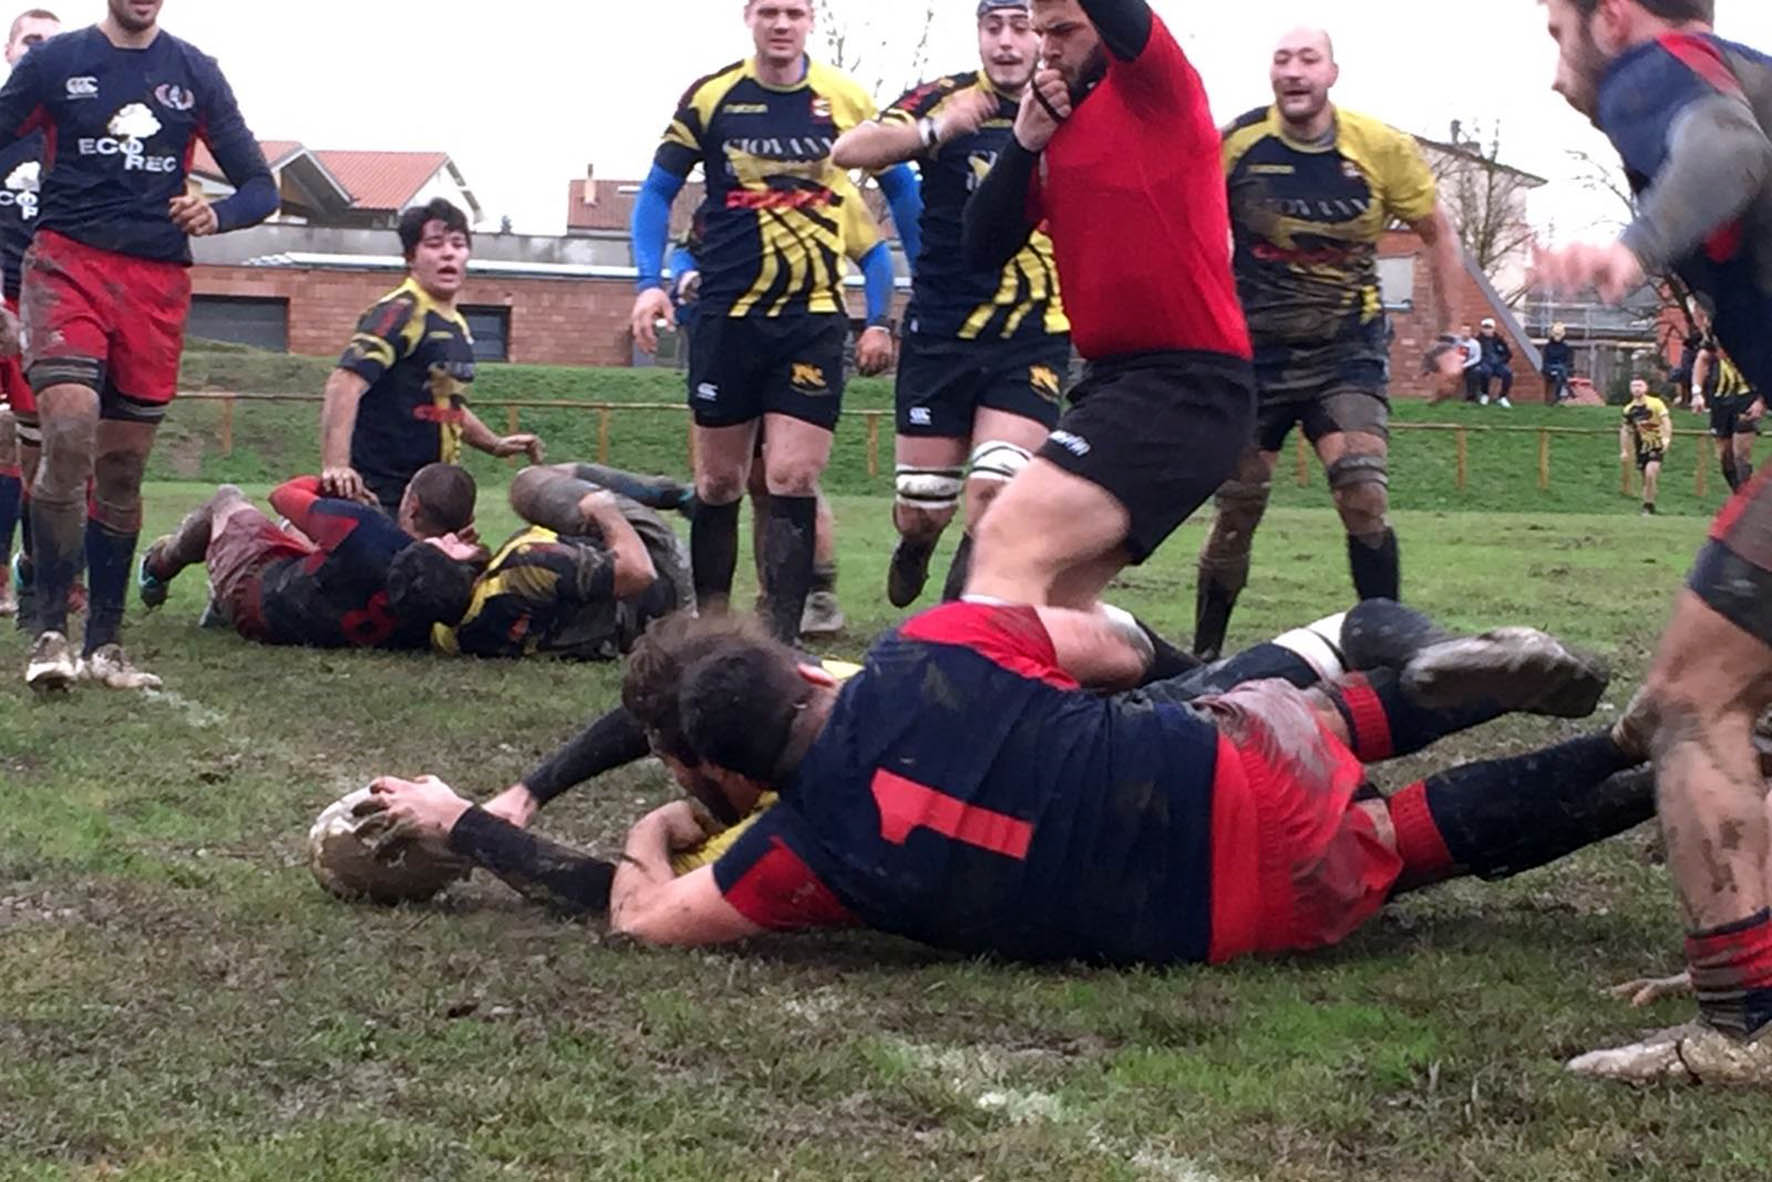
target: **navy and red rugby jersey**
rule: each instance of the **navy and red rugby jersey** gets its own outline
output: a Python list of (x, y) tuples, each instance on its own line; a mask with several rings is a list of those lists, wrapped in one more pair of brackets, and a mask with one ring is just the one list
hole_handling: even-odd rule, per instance
[(260, 574), (260, 614), (268, 632), (267, 643), (332, 648), (423, 648), (429, 644), (429, 627), (403, 627), (389, 608), (386, 585), (393, 558), (416, 541), (379, 510), (359, 503), (320, 496), (318, 478), (308, 476), (289, 481), (271, 493), (271, 505), (320, 548), (315, 554), (272, 561)]
[(1121, 963), (1206, 961), (1211, 950), (1211, 829), (1219, 732), (1185, 707), (1085, 693), (1058, 667), (1052, 643), (1033, 608), (955, 603), (914, 618), (873, 646), (862, 671), (843, 688), (827, 726), (780, 797), (713, 867), (724, 898), (755, 924), (777, 930), (858, 923), (942, 947), (1033, 960), (1082, 959)]
[[(1680, 162), (1685, 139), (1716, 137), (1715, 112), (1743, 103), (1763, 136), (1772, 137), (1772, 56), (1705, 33), (1670, 33), (1625, 52), (1610, 64), (1599, 85), (1595, 122), (1617, 149), (1640, 207), (1638, 219), (1622, 237), (1654, 274), (1666, 266), (1714, 305), (1714, 333), (1755, 390), (1772, 388), (1772, 217), (1772, 183), (1762, 183), (1745, 208), (1720, 224), (1695, 224), (1691, 202), (1659, 200), (1664, 194), (1701, 192), (1714, 185), (1715, 176)], [(1689, 251), (1668, 251), (1676, 257), (1657, 258), (1655, 248), (1696, 239), (1701, 233), (1704, 240)]]
[(169, 201), (183, 194), (198, 140), (207, 144), (236, 193), (213, 204), (222, 233), (259, 222), (277, 210), (278, 194), (268, 166), (216, 62), (187, 43), (162, 31), (145, 49), (119, 49), (95, 26), (54, 37), (22, 58), (0, 92), (0, 147), (41, 128), (46, 135), (38, 225), (89, 246), (143, 259), (189, 263), (189, 237), (170, 220)]
[(1089, 360), (1158, 351), (1206, 351), (1248, 360), (1252, 349), (1232, 274), (1228, 198), (1221, 162), (1220, 139), (1201, 80), (1161, 18), (1153, 16), (1148, 44), (1130, 62), (1109, 54), (1106, 75), (1058, 129), (1046, 149), (1030, 189), (1030, 217), (1044, 221), (1053, 243), (1076, 347)]
[(34, 236), (40, 201), (41, 164), (44, 141), (42, 132), (35, 132), (0, 149), (0, 271), (3, 275), (3, 290), (6, 300), (16, 304), (20, 292), (22, 259)]

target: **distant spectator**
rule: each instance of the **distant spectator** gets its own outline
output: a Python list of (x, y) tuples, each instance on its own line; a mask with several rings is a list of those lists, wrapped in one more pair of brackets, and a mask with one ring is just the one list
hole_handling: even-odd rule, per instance
[(1560, 405), (1570, 397), (1570, 383), (1574, 370), (1574, 355), (1572, 347), (1566, 341), (1567, 327), (1560, 322), (1552, 326), (1549, 338), (1543, 350), (1543, 373), (1547, 388), (1547, 401)]
[(1496, 403), (1503, 408), (1511, 408), (1510, 396), (1514, 378), (1511, 367), (1512, 351), (1505, 338), (1498, 334), (1496, 321), (1490, 317), (1481, 320), (1479, 342), (1481, 350), (1480, 404), (1487, 405), (1490, 399), (1490, 389), (1498, 379), (1502, 385)]
[(1458, 343), (1463, 355), (1463, 367), (1467, 402), (1476, 402), (1483, 394), (1482, 371), (1482, 352), (1480, 342), (1473, 332), (1469, 323), (1460, 326)]

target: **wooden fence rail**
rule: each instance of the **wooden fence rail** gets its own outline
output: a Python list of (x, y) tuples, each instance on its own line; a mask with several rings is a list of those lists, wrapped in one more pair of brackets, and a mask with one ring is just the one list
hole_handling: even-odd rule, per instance
[[(1469, 439), (1472, 434), (1536, 435), (1538, 446), (1538, 487), (1543, 492), (1551, 488), (1553, 439), (1558, 436), (1613, 437), (1618, 432), (1604, 428), (1392, 422), (1391, 432), (1453, 433), (1456, 447), (1455, 486), (1461, 491), (1469, 487)], [(594, 411), (598, 420), (597, 462), (609, 463), (613, 420), (616, 412), (688, 413), (688, 406), (675, 402), (588, 402), (573, 400), (487, 398), (475, 401), (479, 408), (504, 408), (507, 434), (519, 432), (522, 409)], [(180, 400), (220, 403), (220, 451), (223, 458), (233, 455), (235, 405), (243, 403), (321, 403), (320, 396), (296, 394), (203, 391), (179, 394)], [(880, 476), (881, 419), (893, 417), (894, 411), (883, 409), (846, 410), (846, 417), (862, 417), (866, 423), (867, 470), (870, 477)], [(1309, 486), (1313, 467), (1310, 446), (1302, 436), (1296, 438), (1294, 481), (1301, 487)], [(1697, 497), (1706, 496), (1711, 449), (1701, 446), (1693, 449), (1698, 458), (1694, 486)], [(1632, 464), (1625, 462), (1620, 465), (1620, 492), (1629, 495), (1633, 490)], [(1676, 431), (1674, 436), (1702, 440), (1711, 438), (1706, 431)], [(687, 459), (693, 468), (695, 457), (693, 433), (688, 432)]]

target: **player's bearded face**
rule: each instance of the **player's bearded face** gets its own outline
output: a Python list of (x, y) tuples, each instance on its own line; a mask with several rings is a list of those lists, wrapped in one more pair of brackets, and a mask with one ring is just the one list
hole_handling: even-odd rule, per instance
[(1015, 13), (997, 12), (988, 14), (979, 24), (979, 52), (986, 74), (998, 89), (1013, 95), (1023, 90), (1032, 78), (1039, 53), (1039, 40), (1027, 16)]
[(1034, 27), (1039, 31), (1041, 60), (1044, 65), (1059, 72), (1075, 94), (1080, 94), (1104, 76), (1108, 68), (1107, 53), (1098, 33), (1076, 0), (1034, 0)]
[(745, 13), (759, 59), (782, 66), (797, 61), (804, 55), (807, 39), (813, 27), (814, 15), (812, 0), (750, 0)]
[(1328, 102), (1328, 93), (1335, 80), (1337, 71), (1335, 64), (1321, 45), (1312, 43), (1299, 45), (1283, 44), (1276, 50), (1270, 72), (1270, 79), (1277, 104), (1283, 117), (1294, 122), (1304, 122), (1313, 119), (1323, 111)]
[(424, 290), (437, 296), (450, 297), (459, 292), (465, 280), (470, 249), (467, 237), (458, 230), (450, 230), (439, 219), (427, 222), (410, 264), (413, 277)]
[(1553, 89), (1560, 94), (1578, 111), (1591, 118), (1596, 115), (1598, 85), (1610, 57), (1596, 40), (1594, 24), (1600, 12), (1584, 19), (1569, 0), (1547, 0), (1548, 30), (1559, 47), (1559, 59)]
[(118, 25), (131, 32), (144, 31), (155, 26), (163, 0), (108, 0), (109, 12)]

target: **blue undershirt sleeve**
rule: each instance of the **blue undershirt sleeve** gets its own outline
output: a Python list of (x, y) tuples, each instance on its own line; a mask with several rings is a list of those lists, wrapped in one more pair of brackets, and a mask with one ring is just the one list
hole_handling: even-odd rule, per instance
[(668, 236), (671, 206), (684, 185), (685, 179), (655, 164), (645, 181), (637, 198), (631, 221), (632, 248), (638, 273), (637, 291), (663, 287), (663, 263)]
[(864, 277), (867, 321), (869, 327), (889, 326), (895, 278), (890, 249), (881, 241), (868, 251), (859, 262)]
[(879, 174), (876, 180), (888, 203), (892, 218), (902, 244), (907, 262), (913, 272), (921, 252), (920, 225), (923, 208), (920, 183), (911, 169), (906, 164), (899, 164)]

